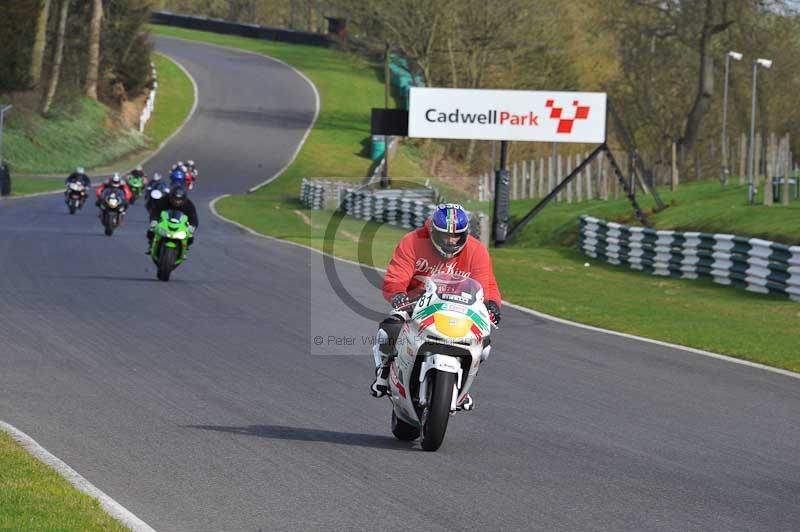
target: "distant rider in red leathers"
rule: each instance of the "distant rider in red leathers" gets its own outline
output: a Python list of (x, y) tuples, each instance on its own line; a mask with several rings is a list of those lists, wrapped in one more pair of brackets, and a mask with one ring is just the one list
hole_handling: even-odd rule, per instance
[(133, 198), (133, 194), (129, 186), (123, 181), (118, 173), (115, 173), (114, 175), (96, 189), (96, 194), (97, 200), (96, 205), (99, 207), (103, 191), (109, 188), (116, 188), (120, 189), (124, 192), (125, 206), (127, 208)]

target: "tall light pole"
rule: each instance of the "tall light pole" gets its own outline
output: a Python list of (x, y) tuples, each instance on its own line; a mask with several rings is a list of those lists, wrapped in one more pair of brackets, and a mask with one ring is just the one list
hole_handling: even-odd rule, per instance
[(727, 132), (727, 112), (728, 86), (730, 62), (731, 58), (737, 61), (742, 60), (743, 54), (734, 51), (730, 51), (726, 54), (724, 87), (723, 104), (722, 131), (722, 139), (721, 151), (722, 157), (721, 174), (720, 178), (723, 185), (728, 184), (729, 170), (728, 143)]
[(748, 196), (750, 205), (754, 204), (755, 196), (755, 149), (755, 124), (756, 102), (757, 80), (757, 69), (759, 65), (767, 69), (771, 68), (773, 61), (768, 59), (758, 58), (753, 63), (752, 99), (750, 136), (749, 165), (749, 172), (748, 176), (749, 186)]
[(0, 162), (1, 164), (3, 159), (2, 156), (2, 144), (3, 136), (4, 118), (4, 114), (8, 111), (14, 106), (10, 105), (0, 105)]

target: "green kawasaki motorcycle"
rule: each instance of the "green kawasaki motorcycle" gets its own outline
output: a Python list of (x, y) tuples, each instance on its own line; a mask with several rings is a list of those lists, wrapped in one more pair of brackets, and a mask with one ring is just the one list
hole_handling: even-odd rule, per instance
[(192, 235), (192, 231), (188, 222), (188, 217), (180, 211), (163, 211), (160, 216), (160, 221), (154, 228), (154, 236), (151, 248), (151, 257), (157, 268), (157, 278), (162, 281), (169, 281), (171, 273), (176, 267), (186, 260), (189, 239)]
[(133, 195), (132, 204), (138, 199), (142, 192), (145, 186), (144, 178), (131, 174), (127, 178), (127, 183), (130, 188)]

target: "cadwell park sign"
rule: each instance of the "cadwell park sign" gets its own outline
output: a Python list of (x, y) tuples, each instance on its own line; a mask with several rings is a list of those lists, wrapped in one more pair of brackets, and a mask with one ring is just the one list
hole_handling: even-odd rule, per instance
[[(611, 111), (606, 93), (590, 92), (538, 91), (411, 87), (408, 109), (372, 109), (371, 134), (376, 135), (395, 135), (422, 138), (500, 141), (499, 167), (495, 173), (495, 191), (492, 220), (493, 239), (497, 247), (519, 232), (581, 172), (599, 153), (604, 153), (607, 161), (629, 200), (638, 219), (646, 226), (648, 222), (636, 199), (633, 184), (634, 168), (630, 181), (626, 178), (606, 142), (607, 113)], [(510, 141), (597, 144), (596, 148), (527, 213), (513, 227), (509, 228), (509, 196), (508, 145)], [(654, 189), (650, 189), (658, 205), (662, 204)], [(620, 129), (619, 119), (614, 121)]]
[(606, 136), (606, 93), (463, 89), (430, 88), (412, 87), (410, 91), (408, 118), (408, 136), (426, 138), (589, 143), (604, 143)]

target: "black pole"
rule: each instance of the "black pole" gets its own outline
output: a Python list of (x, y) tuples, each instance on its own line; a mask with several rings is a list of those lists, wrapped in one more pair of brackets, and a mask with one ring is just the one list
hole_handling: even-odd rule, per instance
[[(384, 71), (385, 81), (384, 79), (385, 91), (385, 109), (389, 109), (390, 81), (390, 55), (391, 47), (388, 40), (385, 45)], [(391, 185), (389, 178), (388, 162), (389, 158), (389, 150), (390, 138), (388, 135), (384, 135), (384, 163), (381, 182), (381, 188), (389, 188)]]
[(508, 228), (509, 208), (509, 174), (507, 169), (508, 141), (503, 140), (501, 143), (499, 168), (495, 171), (495, 194), (493, 210), (493, 239), (496, 247), (501, 247), (506, 240)]
[(605, 150), (608, 161), (615, 175), (623, 188), (623, 189), (631, 204), (635, 214), (640, 221), (644, 226), (649, 227), (650, 225), (645, 215), (638, 204), (636, 200), (634, 192), (628, 185), (628, 181), (624, 175), (608, 146), (604, 144), (600, 147)]
[(606, 149), (606, 144), (601, 144), (566, 177), (544, 198), (526, 214), (524, 218), (509, 231), (507, 238), (509, 239), (516, 234), (526, 225), (550, 202), (583, 170), (600, 152)]

